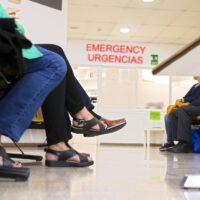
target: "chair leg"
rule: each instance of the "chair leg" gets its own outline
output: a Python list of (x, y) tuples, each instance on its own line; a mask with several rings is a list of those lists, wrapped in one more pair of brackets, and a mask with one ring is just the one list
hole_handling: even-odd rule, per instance
[(16, 142), (13, 141), (13, 142), (18, 149), (22, 154), (23, 156), (24, 154), (24, 152), (23, 151)]
[(43, 157), (42, 156), (34, 155), (25, 154), (23, 151), (16, 142), (13, 141), (13, 142), (17, 148), (18, 148), (21, 153), (22, 154), (12, 153), (8, 153), (8, 155), (12, 158), (13, 158), (28, 159), (38, 161), (42, 161)]

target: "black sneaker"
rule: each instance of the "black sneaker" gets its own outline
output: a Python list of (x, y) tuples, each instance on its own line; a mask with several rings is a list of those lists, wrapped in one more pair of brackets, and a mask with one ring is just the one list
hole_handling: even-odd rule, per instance
[(171, 152), (176, 153), (193, 153), (193, 149), (191, 144), (187, 143), (180, 143), (176, 145), (171, 149)]
[(160, 151), (166, 151), (166, 150), (174, 147), (175, 146), (173, 142), (168, 142), (166, 143), (159, 148)]

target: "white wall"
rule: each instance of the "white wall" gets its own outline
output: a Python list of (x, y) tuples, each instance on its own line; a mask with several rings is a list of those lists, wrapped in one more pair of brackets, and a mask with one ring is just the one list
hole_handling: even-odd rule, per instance
[[(100, 65), (108, 67), (114, 67), (118, 66), (121, 67), (142, 68), (153, 68), (150, 61), (151, 59), (151, 54), (158, 54), (159, 58), (159, 63), (166, 59), (177, 51), (182, 47), (181, 45), (159, 44), (140, 43), (136, 43), (132, 42), (133, 43), (121, 42), (98, 41), (92, 40), (94, 41), (86, 40), (68, 40), (67, 51), (68, 58), (70, 59), (71, 63), (77, 65), (96, 66), (100, 66)], [(140, 54), (143, 58), (143, 63), (139, 64), (135, 63), (129, 63), (125, 64), (125, 63), (103, 62), (92, 62), (88, 61), (88, 54), (90, 53), (91, 54), (95, 52), (87, 52), (86, 48), (87, 44), (106, 44), (119, 45), (136, 46), (140, 46), (145, 47), (145, 51), (142, 55)], [(112, 53), (108, 52), (97, 52), (97, 53), (102, 54), (111, 55), (109, 54), (120, 55), (120, 53)], [(133, 56), (137, 56), (137, 54), (132, 53), (131, 55)], [(130, 56), (129, 52), (124, 54), (125, 55)]]
[(18, 8), (22, 11), (19, 14), (21, 25), (22, 23), (25, 28), (26, 32), (26, 36), (34, 43), (54, 43), (59, 45), (66, 49), (67, 37), (67, 10), (68, 0), (63, 0), (63, 5), (62, 11), (51, 8), (48, 7), (37, 3), (32, 2), (28, 0), (22, 0), (21, 4), (8, 3), (6, 0), (1, 0), (2, 4), (6, 7), (11, 7)]
[[(159, 63), (178, 50), (181, 47), (177, 45), (155, 44), (132, 44), (128, 43), (128, 45), (134, 45), (145, 46), (147, 51), (143, 54), (145, 62), (140, 65), (136, 64), (131, 64), (129, 65), (121, 63), (110, 63), (100, 62), (102, 63), (89, 62), (87, 58), (86, 44), (89, 43), (102, 44), (106, 43), (101, 41), (81, 41), (69, 40), (67, 48), (69, 60), (72, 62), (72, 66), (76, 66), (80, 70), (85, 67), (91, 67), (91, 70), (97, 68), (99, 72), (97, 72), (99, 78), (97, 78), (98, 89), (97, 96), (97, 110), (99, 114), (107, 118), (114, 119), (125, 117), (127, 121), (126, 127), (116, 133), (103, 136), (97, 138), (97, 143), (111, 143), (140, 144), (144, 142), (144, 129), (150, 129), (151, 122), (149, 119), (149, 112), (156, 109), (145, 109), (145, 105), (150, 102), (157, 103), (163, 103), (165, 106), (169, 104), (169, 78), (160, 77), (159, 82), (154, 81), (155, 76), (149, 77), (148, 75), (149, 80), (146, 80), (141, 71), (145, 69), (151, 71), (152, 68), (150, 60), (150, 54), (159, 54)], [(161, 143), (163, 140), (163, 134), (159, 131), (151, 139), (152, 143)], [(156, 127), (161, 127), (164, 131), (163, 116), (160, 118), (162, 119)], [(159, 111), (163, 112), (164, 107)], [(105, 42), (107, 43), (115, 43), (113, 42)], [(119, 42), (114, 44), (120, 44)]]

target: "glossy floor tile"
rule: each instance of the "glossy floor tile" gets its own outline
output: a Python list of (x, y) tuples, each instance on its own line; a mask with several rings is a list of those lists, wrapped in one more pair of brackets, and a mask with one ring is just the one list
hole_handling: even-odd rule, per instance
[[(123, 146), (98, 146), (90, 144), (76, 144), (75, 147), (82, 152), (90, 152), (94, 159), (95, 163), (92, 167), (79, 169), (75, 168), (48, 168), (44, 166), (44, 162), (35, 163), (26, 161), (25, 165), (31, 168), (31, 174), (28, 182), (22, 182), (0, 181), (0, 200), (6, 200), (10, 199), (21, 200), (80, 200), (140, 200), (146, 199), (151, 200), (200, 200), (200, 190), (185, 190), (181, 189), (180, 184), (181, 180), (185, 174), (200, 174), (200, 154), (182, 154), (160, 153), (157, 147), (150, 147), (150, 149), (146, 149), (142, 147), (137, 147), (131, 146), (127, 147)], [(44, 155), (44, 150), (35, 148), (23, 148), (26, 153), (30, 153)], [(8, 149), (9, 152), (14, 149)]]

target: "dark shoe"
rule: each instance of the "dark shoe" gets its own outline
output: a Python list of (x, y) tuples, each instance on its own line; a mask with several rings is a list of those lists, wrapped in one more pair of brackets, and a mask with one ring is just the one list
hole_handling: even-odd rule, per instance
[(193, 153), (193, 149), (191, 144), (187, 143), (180, 143), (176, 145), (172, 148), (168, 150), (171, 152), (176, 153)]
[(6, 152), (4, 148), (0, 146), (0, 161), (1, 159), (0, 164), (1, 162), (0, 169), (0, 178), (6, 178), (13, 179), (17, 181), (26, 181), (28, 178), (30, 174), (29, 170), (28, 168), (20, 167), (15, 167), (13, 166), (14, 162), (9, 156)]
[[(88, 158), (88, 157), (82, 155), (71, 149), (70, 150), (62, 151), (58, 151), (46, 148), (45, 147), (45, 152), (48, 153), (55, 155), (58, 157), (58, 160), (47, 160), (45, 161), (45, 165), (49, 167), (86, 167), (90, 166), (94, 164), (94, 161), (90, 161)], [(69, 160), (67, 159), (71, 158), (76, 155), (79, 156), (80, 162)]]
[[(90, 154), (88, 153), (81, 153), (76, 150), (70, 145), (69, 144), (67, 141), (65, 143), (68, 148), (73, 150), (78, 153), (83, 155), (84, 156), (90, 157)], [(41, 144), (38, 145), (38, 147), (48, 147), (48, 145), (45, 139), (45, 142)]]
[(75, 149), (67, 142), (65, 142), (66, 146), (70, 149), (74, 151), (78, 154), (80, 154), (87, 157), (90, 157), (90, 154), (88, 153), (84, 153), (80, 152), (82, 153), (79, 152)]
[(168, 142), (166, 143), (159, 148), (160, 151), (166, 151), (166, 150), (174, 147), (175, 146), (173, 142)]

